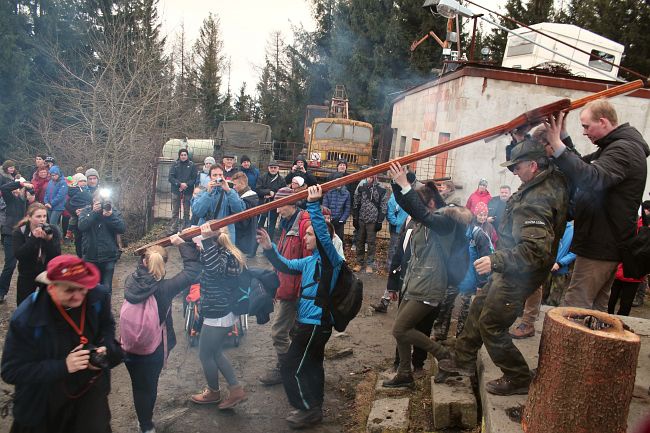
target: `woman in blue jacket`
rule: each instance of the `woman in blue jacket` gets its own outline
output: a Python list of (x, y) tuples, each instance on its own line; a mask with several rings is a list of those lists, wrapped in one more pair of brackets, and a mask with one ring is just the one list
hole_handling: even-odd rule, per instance
[(44, 203), (48, 210), (48, 219), (50, 223), (57, 226), (59, 230), (61, 230), (60, 221), (61, 216), (65, 208), (65, 204), (68, 191), (68, 186), (59, 167), (57, 166), (52, 166), (49, 172), (51, 177), (46, 188), (44, 199)]
[[(324, 391), (324, 372), (323, 363), (325, 346), (331, 335), (332, 325), (331, 317), (323, 317), (323, 310), (315, 302), (323, 267), (332, 266), (330, 292), (335, 285), (344, 259), (337, 253), (328, 231), (319, 201), (323, 195), (320, 185), (308, 187), (308, 202), (307, 207), (311, 220), (311, 226), (307, 230), (304, 238), (306, 247), (313, 255), (298, 259), (286, 259), (279, 254), (277, 248), (264, 230), (258, 230), (258, 241), (264, 250), (264, 254), (278, 271), (288, 273), (301, 272), (301, 294), (297, 305), (298, 314), (292, 334), (292, 338), (289, 350), (281, 365), (281, 371), (283, 382), (290, 404), (298, 410), (286, 418), (291, 428), (303, 428), (322, 422), (322, 407)], [(327, 257), (322, 257), (317, 246), (318, 241)]]

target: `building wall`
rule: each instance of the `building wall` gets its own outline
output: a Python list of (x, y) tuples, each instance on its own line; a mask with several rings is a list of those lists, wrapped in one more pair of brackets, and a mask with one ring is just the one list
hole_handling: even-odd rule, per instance
[[(564, 98), (575, 99), (591, 94), (591, 92), (475, 76), (465, 75), (436, 85), (414, 90), (394, 103), (392, 123), (395, 138), (391, 156), (400, 156), (400, 140), (406, 143), (405, 153), (411, 153), (411, 144), (414, 138), (419, 140), (419, 150), (436, 146), (444, 133), (449, 133), (452, 140), (504, 123), (529, 110)], [(464, 201), (476, 188), (481, 177), (488, 179), (490, 193), (496, 196), (500, 185), (509, 185), (515, 190), (519, 187), (520, 181), (506, 169), (498, 165), (505, 160), (505, 147), (510, 141), (510, 137), (503, 136), (488, 142), (475, 142), (451, 151), (446, 159), (447, 173), (459, 188), (458, 193)], [(650, 140), (650, 98), (620, 96), (610, 99), (617, 110), (620, 123), (628, 122), (642, 133), (646, 140)], [(578, 149), (583, 155), (593, 152), (597, 148), (583, 135), (579, 119), (579, 111), (575, 110), (568, 116), (567, 129)], [(438, 155), (419, 163), (417, 173), (419, 179), (434, 178), (437, 158), (439, 164), (443, 158)], [(649, 199), (650, 183), (649, 177), (643, 199)]]

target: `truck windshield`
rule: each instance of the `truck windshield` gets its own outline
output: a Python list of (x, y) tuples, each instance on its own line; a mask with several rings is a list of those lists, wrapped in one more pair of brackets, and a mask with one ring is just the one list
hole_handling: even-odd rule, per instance
[(371, 129), (364, 126), (357, 126), (353, 125), (325, 122), (316, 124), (314, 135), (316, 140), (337, 139), (344, 139), (362, 143), (369, 143), (371, 136)]

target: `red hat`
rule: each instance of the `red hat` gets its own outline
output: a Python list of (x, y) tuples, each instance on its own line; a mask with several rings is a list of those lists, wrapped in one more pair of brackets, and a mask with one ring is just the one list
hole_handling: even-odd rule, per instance
[(100, 280), (100, 272), (96, 266), (83, 260), (76, 256), (67, 254), (58, 256), (51, 260), (47, 266), (47, 270), (36, 277), (36, 281), (46, 284), (62, 283), (66, 283), (90, 289), (96, 287)]

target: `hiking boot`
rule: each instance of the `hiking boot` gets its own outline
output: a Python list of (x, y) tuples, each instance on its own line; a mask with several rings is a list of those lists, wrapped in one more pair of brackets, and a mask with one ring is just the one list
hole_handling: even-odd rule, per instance
[(366, 266), (366, 270), (364, 271), (368, 274), (372, 274), (373, 273), (373, 269), (372, 266)]
[(457, 373), (453, 372), (449, 372), (439, 369), (437, 374), (435, 375), (434, 379), (434, 383), (444, 383), (448, 378), (453, 377), (457, 377), (460, 375)]
[(486, 385), (486, 391), (492, 394), (501, 396), (518, 395), (523, 395), (528, 394), (529, 387), (530, 385), (530, 381), (520, 382), (514, 382), (503, 375), (501, 378), (487, 382)]
[(216, 404), (221, 402), (222, 398), (219, 390), (214, 391), (207, 386), (202, 393), (194, 395), (190, 397), (191, 401), (198, 404)]
[(522, 322), (516, 328), (509, 332), (510, 336), (515, 339), (522, 339), (531, 337), (535, 335), (535, 330), (533, 325), (529, 325)]
[(263, 376), (258, 379), (265, 386), (271, 386), (276, 385), (282, 383), (282, 379), (279, 367), (275, 367), (268, 370)]
[(455, 356), (452, 354), (450, 358), (438, 361), (438, 366), (439, 370), (445, 371), (449, 373), (456, 373), (463, 376), (468, 376), (470, 377), (475, 375), (476, 367), (474, 363), (465, 364), (461, 364), (457, 362)]
[(383, 381), (381, 386), (388, 388), (413, 388), (414, 384), (414, 379), (412, 373), (400, 373), (398, 372), (392, 379)]
[(371, 304), (371, 308), (373, 308), (376, 312), (381, 313), (387, 313), (388, 306), (390, 301), (384, 298), (381, 298), (379, 302), (375, 304)]
[(238, 404), (247, 400), (247, 396), (244, 391), (243, 387), (241, 385), (237, 385), (233, 387), (229, 387), (229, 394), (228, 398), (220, 403), (218, 407), (221, 410), (229, 409), (233, 408), (238, 405)]
[(353, 272), (360, 272), (362, 268), (362, 266), (360, 265), (355, 265), (353, 269)]
[(414, 380), (418, 380), (426, 376), (427, 372), (423, 367), (414, 367), (413, 372), (413, 376)]
[(321, 407), (319, 406), (306, 410), (301, 410), (293, 411), (286, 419), (291, 429), (301, 429), (309, 427), (322, 422), (323, 416)]

